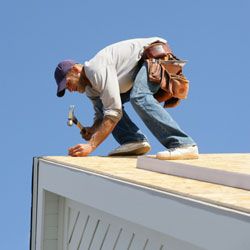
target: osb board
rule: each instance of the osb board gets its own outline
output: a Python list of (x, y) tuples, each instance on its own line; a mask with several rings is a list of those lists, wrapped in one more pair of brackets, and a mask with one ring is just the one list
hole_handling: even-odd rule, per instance
[[(137, 184), (158, 190), (164, 191), (199, 200), (244, 212), (250, 213), (250, 191), (205, 182), (158, 173), (136, 168), (136, 157), (98, 157), (94, 156), (88, 157), (79, 157), (57, 156), (49, 156), (47, 157), (43, 157), (43, 159), (68, 166), (77, 168), (89, 171), (121, 180)], [(222, 155), (216, 155), (220, 158), (226, 160), (224, 162), (233, 161), (229, 159), (235, 159), (236, 155), (229, 155), (226, 154)], [(211, 160), (215, 155), (201, 155), (199, 161), (206, 161), (206, 159)], [(237, 158), (245, 157), (245, 154), (239, 154)]]

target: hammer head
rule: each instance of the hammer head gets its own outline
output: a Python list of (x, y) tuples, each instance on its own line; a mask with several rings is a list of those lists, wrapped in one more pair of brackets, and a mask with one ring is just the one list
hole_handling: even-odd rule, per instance
[(74, 105), (70, 105), (69, 110), (68, 116), (68, 120), (67, 124), (68, 126), (72, 126), (74, 122), (75, 117), (74, 114), (74, 110), (75, 106)]

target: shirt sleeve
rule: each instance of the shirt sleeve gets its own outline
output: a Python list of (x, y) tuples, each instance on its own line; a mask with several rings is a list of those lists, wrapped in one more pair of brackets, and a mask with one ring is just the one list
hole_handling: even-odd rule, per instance
[(122, 105), (120, 95), (119, 85), (116, 71), (113, 65), (108, 65), (103, 67), (99, 67), (98, 70), (94, 70), (88, 71), (86, 72), (87, 76), (92, 84), (92, 88), (99, 93), (100, 99), (103, 105), (103, 113), (104, 117), (107, 116), (114, 120), (118, 120), (121, 118), (122, 114)]

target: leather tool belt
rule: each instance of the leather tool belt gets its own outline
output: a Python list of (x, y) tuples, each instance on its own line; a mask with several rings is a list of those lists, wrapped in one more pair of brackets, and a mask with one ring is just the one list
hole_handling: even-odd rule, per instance
[(148, 59), (152, 58), (156, 59), (159, 58), (163, 58), (169, 54), (171, 53), (172, 55), (172, 52), (168, 44), (161, 42), (157, 41), (153, 43), (146, 47), (145, 48), (143, 54), (143, 59)]
[(177, 106), (180, 102), (181, 99), (186, 99), (188, 94), (189, 86), (189, 82), (183, 74), (182, 69), (186, 62), (177, 58), (172, 52), (168, 44), (157, 41), (157, 42), (151, 44), (145, 48), (143, 54), (142, 58), (147, 62), (148, 78), (150, 82), (160, 84), (161, 88), (159, 90), (154, 96), (159, 102), (164, 102), (164, 107), (168, 108)]

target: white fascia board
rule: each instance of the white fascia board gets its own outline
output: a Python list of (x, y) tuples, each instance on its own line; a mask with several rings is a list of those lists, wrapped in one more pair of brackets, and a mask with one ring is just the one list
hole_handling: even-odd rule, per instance
[(249, 236), (250, 226), (250, 215), (229, 209), (224, 208), (195, 200), (133, 184), (90, 172), (73, 168), (45, 160), (40, 159), (39, 170), (39, 187), (62, 196), (98, 209), (113, 215), (146, 227), (205, 248), (214, 250), (219, 249), (239, 249), (239, 242), (246, 244), (246, 238), (250, 242)]
[(31, 210), (30, 235), (30, 250), (35, 250), (36, 242), (36, 237), (37, 219), (37, 198), (38, 180), (38, 171), (39, 159), (36, 157), (33, 158), (32, 177), (32, 191), (31, 189), (32, 195), (31, 206)]

